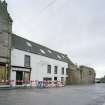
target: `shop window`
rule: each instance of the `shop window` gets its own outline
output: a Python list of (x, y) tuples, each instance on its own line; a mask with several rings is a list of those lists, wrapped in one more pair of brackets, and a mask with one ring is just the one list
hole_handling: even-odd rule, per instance
[[(30, 72), (23, 71), (25, 72), (21, 71), (16, 71), (16, 82), (17, 80), (16, 85), (22, 85), (23, 83), (28, 84), (30, 83), (29, 79), (30, 81)], [(19, 81), (24, 81), (22, 82), (17, 82)]]
[(30, 77), (30, 73), (28, 72), (24, 72), (24, 79), (25, 83), (29, 83)]
[(5, 67), (6, 66), (0, 66), (0, 81), (5, 82), (6, 79), (7, 81), (7, 74), (8, 76), (7, 72), (8, 73)]

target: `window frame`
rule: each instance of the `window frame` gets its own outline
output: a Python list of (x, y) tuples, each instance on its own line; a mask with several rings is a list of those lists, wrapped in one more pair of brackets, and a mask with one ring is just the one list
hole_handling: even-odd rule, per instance
[(64, 82), (64, 79), (66, 78), (62, 77), (61, 76), (61, 81)]
[[(47, 67), (47, 73), (50, 74), (51, 74), (51, 65), (48, 64)], [(49, 73), (49, 71), (50, 71), (50, 72)]]
[(58, 66), (54, 66), (54, 74), (58, 74)]
[(93, 74), (91, 73), (93, 72), (89, 71), (89, 75)]
[(61, 72), (62, 75), (66, 74), (65, 73), (64, 67), (62, 67)]
[[(24, 67), (30, 67), (31, 65), (31, 56), (29, 55), (24, 55)], [(26, 58), (27, 59), (28, 57), (29, 59), (28, 63), (25, 62), (27, 62)]]
[(70, 74), (69, 73), (69, 69), (67, 67), (66, 69), (66, 75)]

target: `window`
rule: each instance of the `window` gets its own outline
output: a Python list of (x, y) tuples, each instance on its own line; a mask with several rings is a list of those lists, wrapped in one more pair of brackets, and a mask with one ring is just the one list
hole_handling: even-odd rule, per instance
[(62, 75), (64, 75), (64, 67), (62, 67)]
[(6, 81), (4, 80), (8, 80), (8, 71), (5, 66), (1, 66), (0, 64), (0, 85)]
[(80, 75), (82, 81), (82, 76), (83, 72), (84, 71), (80, 70)]
[(91, 75), (91, 71), (89, 71), (89, 75)]
[(64, 57), (66, 56), (62, 55), (63, 58), (66, 58)]
[(47, 51), (50, 53), (52, 53), (52, 51), (50, 50)]
[(25, 43), (30, 47), (32, 47), (31, 43), (27, 42)]
[(52, 78), (46, 77), (44, 77), (43, 80), (48, 81), (48, 80), (52, 80)]
[(40, 48), (40, 52), (43, 54), (45, 54), (45, 51), (41, 49)]
[(24, 64), (25, 67), (30, 67), (30, 56), (29, 55), (25, 55), (25, 59)]
[(30, 72), (24, 72), (24, 81), (27, 85), (29, 83), (30, 77)]
[(64, 77), (61, 77), (61, 81), (64, 82)]
[(60, 59), (61, 59), (61, 56), (57, 55), (57, 58)]
[(54, 74), (57, 74), (57, 71), (58, 67), (56, 66), (54, 66)]
[(69, 73), (69, 69), (67, 67), (66, 69), (66, 75), (70, 74)]
[(51, 65), (48, 65), (47, 68), (47, 73), (51, 73)]

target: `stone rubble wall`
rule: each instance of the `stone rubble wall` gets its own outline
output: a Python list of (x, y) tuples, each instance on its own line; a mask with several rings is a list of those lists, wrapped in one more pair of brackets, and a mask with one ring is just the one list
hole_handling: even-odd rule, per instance
[(95, 70), (92, 68), (86, 66), (82, 66), (78, 67), (75, 65), (70, 65), (69, 68), (68, 76), (67, 80), (67, 84), (94, 84), (95, 82)]
[(0, 0), (0, 62), (4, 63), (8, 63), (9, 61), (8, 57), (9, 59), (10, 57), (10, 52), (11, 44), (11, 40), (12, 26), (12, 20), (9, 14), (7, 9), (7, 5), (5, 1), (2, 1)]

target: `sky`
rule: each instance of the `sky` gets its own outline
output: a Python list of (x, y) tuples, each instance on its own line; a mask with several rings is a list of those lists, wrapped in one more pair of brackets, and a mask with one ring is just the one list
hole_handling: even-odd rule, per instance
[(74, 63), (78, 65), (84, 65), (92, 67), (96, 70), (96, 76), (97, 78), (101, 77), (105, 75), (105, 0), (6, 0), (8, 4), (8, 10), (13, 20), (13, 33), (26, 38), (30, 40), (48, 47), (54, 50), (56, 50), (63, 53), (68, 55), (68, 56), (73, 62)]

